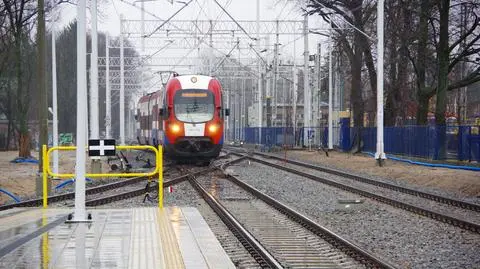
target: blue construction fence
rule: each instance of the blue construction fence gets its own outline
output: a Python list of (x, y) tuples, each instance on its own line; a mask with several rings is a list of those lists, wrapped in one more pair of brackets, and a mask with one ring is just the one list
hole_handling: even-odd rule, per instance
[[(433, 160), (446, 159), (464, 161), (473, 161), (480, 162), (480, 126), (422, 126), (410, 125), (412, 126), (392, 127), (384, 127), (384, 149), (385, 153), (399, 155), (409, 157), (415, 157)], [(244, 128), (243, 136), (246, 143), (255, 144), (260, 144), (268, 146), (278, 146), (301, 147), (307, 145), (312, 145), (312, 147), (327, 147), (328, 143), (328, 129), (324, 127), (296, 128), (290, 127), (275, 127), (261, 128), (261, 137), (259, 141), (260, 128)], [(333, 144), (335, 148), (344, 151), (350, 151), (354, 145), (355, 140), (359, 134), (359, 129), (344, 124), (339, 127), (333, 127)], [(361, 151), (376, 152), (376, 127), (366, 127), (361, 129), (362, 146)], [(441, 154), (442, 142), (445, 149), (445, 154)], [(307, 143), (304, 143), (304, 139), (308, 139)]]

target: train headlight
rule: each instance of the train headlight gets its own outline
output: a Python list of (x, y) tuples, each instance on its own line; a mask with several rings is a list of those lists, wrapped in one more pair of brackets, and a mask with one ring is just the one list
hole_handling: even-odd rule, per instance
[(218, 131), (219, 127), (218, 125), (214, 124), (213, 124), (209, 126), (208, 129), (210, 133), (214, 133)]
[(180, 126), (178, 124), (174, 123), (170, 125), (170, 130), (174, 133), (178, 133), (180, 130)]

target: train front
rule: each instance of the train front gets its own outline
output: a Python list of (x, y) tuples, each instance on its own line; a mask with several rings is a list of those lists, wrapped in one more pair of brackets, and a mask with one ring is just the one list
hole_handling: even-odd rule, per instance
[(165, 135), (164, 144), (166, 154), (170, 157), (178, 160), (209, 159), (217, 157), (220, 153), (223, 142), (223, 121), (224, 117), (222, 107), (221, 88), (219, 83), (216, 79), (206, 76), (178, 76), (171, 79), (167, 85), (166, 98), (166, 112), (164, 124)]

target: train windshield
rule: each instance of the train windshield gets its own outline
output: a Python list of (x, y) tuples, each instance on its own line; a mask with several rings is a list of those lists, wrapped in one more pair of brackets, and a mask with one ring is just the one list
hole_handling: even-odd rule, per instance
[(208, 121), (212, 119), (214, 115), (214, 96), (209, 90), (195, 89), (178, 90), (174, 97), (174, 111), (176, 118), (180, 121), (192, 123), (197, 123), (204, 122)]

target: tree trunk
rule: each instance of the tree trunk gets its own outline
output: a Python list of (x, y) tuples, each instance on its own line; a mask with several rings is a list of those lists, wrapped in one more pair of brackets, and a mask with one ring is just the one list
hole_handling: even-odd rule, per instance
[(435, 111), (435, 119), (437, 127), (437, 142), (436, 146), (438, 149), (437, 159), (445, 159), (446, 155), (446, 128), (444, 128), (446, 121), (445, 117), (447, 96), (449, 65), (450, 64), (449, 57), (449, 40), (448, 36), (450, 0), (441, 0), (438, 4), (440, 15), (440, 21), (439, 40), (437, 52), (439, 65), (438, 68), (438, 85), (436, 93), (437, 95)]
[(12, 133), (14, 129), (14, 120), (13, 116), (14, 106), (12, 100), (11, 80), (8, 81), (7, 96), (7, 107), (6, 116), (8, 120), (7, 135), (6, 147), (5, 147), (7, 151), (10, 150), (10, 144), (12, 137)]
[(429, 1), (421, 1), (421, 6), (419, 22), (418, 37), (418, 43), (416, 56), (417, 60), (416, 64), (417, 68), (417, 96), (418, 100), (417, 119), (417, 125), (427, 125), (428, 107), (430, 97), (425, 94), (426, 88), (426, 65), (428, 33), (428, 22), (430, 11), (430, 6)]
[[(361, 67), (362, 69), (362, 49), (360, 45), (355, 45), (354, 52), (354, 60), (351, 64), (352, 83), (351, 88), (351, 99), (354, 115), (354, 125), (357, 132), (357, 135), (354, 142), (353, 153), (359, 152), (362, 150), (361, 145), (361, 140), (362, 128), (364, 124), (364, 104), (362, 96)], [(360, 44), (359, 39), (359, 34), (355, 33), (355, 44)]]
[(30, 152), (30, 137), (28, 131), (26, 134), (22, 133), (20, 133), (19, 138), (19, 157), (31, 157)]
[(427, 115), (428, 117), (428, 109), (429, 101), (431, 97), (429, 95), (423, 94), (422, 95), (422, 91), (419, 90), (419, 92), (417, 96), (418, 100), (418, 104), (417, 115), (416, 114), (417, 120), (417, 124), (420, 125), (426, 125), (428, 120)]
[(12, 129), (12, 120), (9, 119), (8, 122), (7, 132), (6, 143), (5, 147), (8, 152), (10, 149), (10, 144)]
[(28, 121), (27, 116), (28, 110), (26, 106), (27, 100), (27, 96), (25, 88), (24, 90), (22, 63), (22, 31), (20, 27), (15, 34), (16, 73), (17, 77), (17, 114), (17, 121), (19, 136), (19, 157), (30, 157), (30, 141), (28, 129)]
[[(362, 128), (364, 124), (364, 104), (362, 96), (363, 89), (362, 88), (362, 82), (361, 77), (363, 61), (363, 50), (362, 34), (357, 31), (354, 32), (353, 53), (353, 60), (351, 63), (351, 72), (352, 76), (351, 87), (351, 97), (352, 107), (354, 114), (353, 121), (354, 119), (354, 125), (357, 132), (354, 142), (354, 146), (352, 149), (353, 154), (362, 150)], [(355, 25), (361, 27), (362, 23), (362, 9), (357, 7), (361, 7), (362, 1), (357, 1), (354, 10), (352, 10), (353, 16), (354, 14)]]

